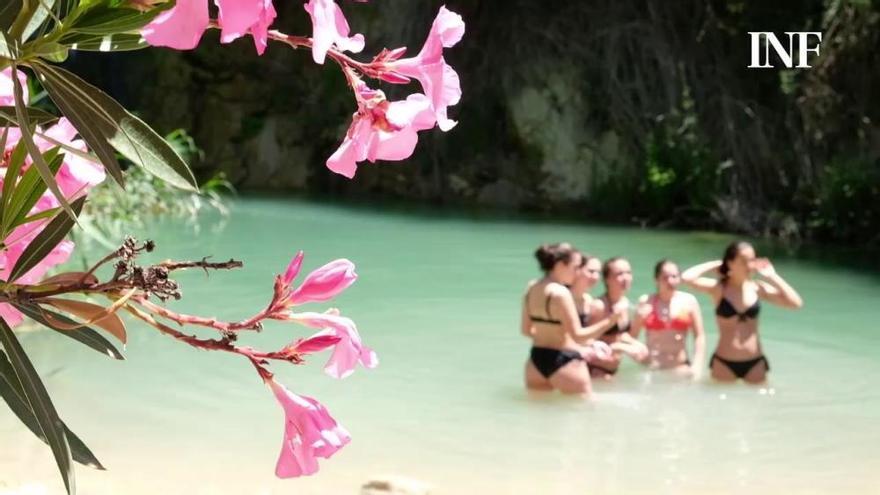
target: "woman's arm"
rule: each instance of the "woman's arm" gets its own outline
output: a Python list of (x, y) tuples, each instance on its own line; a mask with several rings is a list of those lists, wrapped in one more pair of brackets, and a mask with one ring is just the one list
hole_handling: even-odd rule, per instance
[(696, 297), (690, 296), (692, 298), (690, 314), (692, 323), (692, 328), (694, 332), (694, 353), (693, 360), (691, 364), (691, 375), (694, 380), (698, 380), (702, 375), (704, 368), (704, 364), (706, 348), (706, 339), (700, 305)]
[(528, 305), (528, 296), (531, 288), (535, 285), (536, 281), (532, 281), (527, 285), (523, 299), (521, 317), (521, 334), (527, 337), (532, 338), (534, 330), (530, 316)]
[(795, 289), (788, 284), (782, 277), (778, 275), (770, 261), (765, 258), (761, 258), (755, 261), (755, 269), (765, 280), (758, 280), (759, 294), (760, 297), (780, 306), (792, 309), (798, 309), (802, 307), (803, 303), (802, 299)]
[(650, 353), (646, 345), (635, 339), (628, 333), (622, 333), (619, 337), (619, 341), (611, 345), (612, 349), (620, 351), (626, 354), (636, 361), (643, 364), (647, 363), (650, 357)]
[(699, 291), (712, 294), (719, 282), (716, 278), (706, 277), (710, 272), (717, 271), (722, 264), (721, 260), (716, 260), (699, 264), (689, 268), (681, 274), (682, 281), (690, 287)]
[(649, 300), (649, 295), (642, 295), (639, 299), (636, 308), (635, 316), (632, 322), (629, 333), (635, 340), (639, 340), (641, 330), (644, 326), (644, 319), (649, 313), (651, 309), (650, 305), (648, 304)]
[(525, 336), (531, 338), (534, 330), (532, 324), (531, 318), (530, 318), (526, 301), (524, 301), (522, 306), (521, 325), (521, 333)]

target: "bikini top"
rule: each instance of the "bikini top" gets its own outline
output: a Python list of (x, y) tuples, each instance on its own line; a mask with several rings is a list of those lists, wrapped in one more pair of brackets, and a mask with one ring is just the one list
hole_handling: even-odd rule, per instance
[(692, 322), (688, 311), (680, 311), (670, 319), (667, 320), (662, 318), (658, 309), (658, 298), (652, 295), (652, 311), (644, 320), (644, 324), (647, 330), (652, 331), (662, 331), (667, 330), (686, 331), (691, 328)]
[(722, 297), (716, 309), (715, 314), (720, 317), (727, 318), (738, 317), (739, 321), (745, 321), (749, 319), (756, 319), (761, 311), (760, 300), (757, 301), (751, 306), (742, 312), (737, 311), (735, 307), (730, 302), (726, 297)]
[[(551, 296), (547, 296), (545, 303), (545, 313), (547, 316), (546, 318), (541, 316), (529, 315), (530, 320), (533, 322), (545, 323), (548, 324), (561, 325), (562, 323), (560, 320), (554, 319), (550, 316), (550, 308)], [(528, 299), (528, 294), (526, 294), (526, 299)]]

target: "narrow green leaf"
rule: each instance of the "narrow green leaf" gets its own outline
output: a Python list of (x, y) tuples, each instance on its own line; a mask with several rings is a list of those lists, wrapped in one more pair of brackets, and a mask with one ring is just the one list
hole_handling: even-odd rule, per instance
[(143, 38), (140, 34), (122, 33), (107, 35), (97, 35), (77, 33), (72, 33), (62, 37), (60, 43), (69, 45), (71, 50), (84, 51), (109, 52), (130, 51), (138, 50), (146, 48), (150, 46)]
[[(8, 138), (9, 125), (5, 124), (3, 132), (1, 137), (0, 135), (0, 148), (5, 154), (7, 140)], [(6, 189), (4, 186), (3, 190), (0, 196), (0, 218), (2, 218), (5, 206), (7, 199), (7, 194)], [(5, 238), (5, 232), (0, 232), (0, 238)], [(5, 187), (5, 181), (8, 180), (6, 176), (4, 176), (4, 185)], [(7, 173), (9, 166), (7, 163)]]
[(33, 139), (33, 134), (27, 116), (27, 108), (23, 100), (23, 92), (21, 83), (17, 75), (17, 66), (13, 61), (12, 70), (12, 77), (14, 86), (14, 90), (16, 111), (21, 131), (21, 139), (25, 144), (32, 159), (32, 166), (36, 168), (49, 189), (53, 194), (74, 222), (76, 217), (71, 207), (66, 198), (60, 189), (48, 165), (43, 158), (42, 154), (36, 145)]
[(73, 218), (79, 214), (85, 201), (85, 196), (73, 201), (72, 208), (75, 216), (61, 214), (57, 215), (29, 244), (17, 261), (9, 275), (9, 281), (14, 281), (26, 273), (41, 261), (64, 239), (75, 223)]
[(10, 38), (17, 40), (24, 40), (22, 35), (39, 7), (39, 0), (23, 0), (18, 14), (13, 22), (6, 31), (7, 31)]
[(45, 315), (47, 315), (55, 321), (59, 321), (66, 326), (81, 324), (66, 316), (56, 312), (30, 304), (14, 303), (14, 307), (33, 320), (67, 337), (75, 340), (97, 351), (102, 354), (118, 360), (125, 360), (123, 354), (107, 339), (96, 330), (90, 327), (85, 326), (72, 330), (61, 328), (54, 325), (52, 321), (48, 320)]
[[(39, 172), (35, 167), (29, 168), (17, 182), (14, 179), (18, 174), (21, 165), (17, 165), (12, 176), (12, 180), (4, 179), (4, 193), (6, 193), (6, 184), (14, 184), (14, 190), (10, 191), (4, 209), (4, 213), (2, 217), (2, 232), (9, 232), (24, 219), (48, 187), (41, 179)], [(64, 155), (58, 153), (59, 148), (55, 147), (43, 154), (43, 158), (47, 163), (53, 176), (57, 173), (63, 161)], [(12, 172), (13, 166), (9, 166)]]
[(39, 220), (55, 217), (53, 216), (62, 210), (59, 208), (51, 208), (34, 214), (26, 217), (19, 222), (13, 222), (13, 228), (19, 225), (22, 225)]
[(22, 0), (4, 0), (0, 6), (0, 30), (7, 31), (14, 21), (22, 7)]
[(174, 5), (172, 1), (145, 12), (129, 8), (119, 7), (112, 7), (108, 5), (100, 6), (91, 9), (73, 24), (70, 29), (77, 32), (86, 34), (103, 35), (137, 31), (150, 22), (163, 11)]
[(35, 55), (52, 62), (60, 63), (65, 61), (68, 57), (69, 47), (58, 43), (41, 43), (33, 53)]
[[(13, 195), (10, 206), (17, 206), (18, 210), (16, 214), (12, 217), (8, 227), (9, 231), (25, 223), (25, 219), (28, 218), (28, 214), (42, 196), (46, 189), (45, 183), (37, 178), (35, 182), (36, 187), (31, 190), (29, 195), (24, 197), (22, 201), (17, 199), (18, 189)], [(47, 162), (50, 170), (54, 176), (60, 168), (63, 162), (65, 154), (57, 154), (57, 147), (44, 154), (44, 158)], [(41, 212), (34, 215), (35, 217), (44, 218)], [(27, 176), (31, 169), (24, 174)], [(21, 201), (19, 204), (16, 200)], [(53, 150), (56, 153), (52, 154)]]
[[(9, 206), (14, 193), (16, 184), (20, 184), (18, 177), (26, 155), (26, 150), (23, 143), (19, 141), (10, 156), (4, 180), (2, 192), (2, 198), (0, 198), (2, 205), (3, 214), (0, 219), (6, 219), (9, 214)], [(0, 233), (4, 238), (8, 231), (5, 226), (9, 225), (4, 221), (0, 223)]]
[[(58, 117), (42, 110), (31, 107), (29, 107), (27, 111), (30, 124), (33, 125), (42, 125), (57, 120)], [(14, 106), (0, 106), (0, 119), (18, 125), (18, 122)]]
[[(0, 350), (0, 395), (6, 402), (15, 415), (40, 439), (45, 443), (49, 444), (33, 411), (28, 403), (14, 370), (5, 353)], [(64, 424), (64, 431), (72, 453), (73, 460), (86, 466), (101, 470), (106, 470), (102, 464), (80, 438)]]
[(65, 434), (64, 425), (60, 419), (40, 378), (10, 327), (0, 317), (0, 341), (8, 356), (29, 405), (53, 453), (69, 495), (75, 493), (75, 480), (69, 445)]
[(106, 138), (106, 133), (111, 131), (105, 119), (100, 118), (98, 109), (90, 107), (88, 102), (83, 102), (62, 82), (52, 82), (55, 80), (44, 75), (41, 66), (35, 66), (34, 69), (41, 81), (60, 110), (71, 122), (85, 141), (90, 149), (95, 153), (105, 168), (120, 186), (124, 185), (124, 178), (113, 147)]
[(37, 10), (24, 30), (23, 35), (23, 39), (27, 40), (30, 36), (42, 26), (50, 17), (51, 12), (57, 0), (34, 0), (40, 3), (39, 4)]
[(66, 70), (40, 63), (34, 67), (53, 99), (61, 107), (64, 100), (67, 107), (75, 106), (75, 113), (92, 116), (94, 129), (103, 135), (121, 154), (153, 175), (177, 187), (193, 191), (197, 191), (197, 184), (193, 175), (188, 166), (167, 142), (145, 123), (130, 113), (105, 93)]

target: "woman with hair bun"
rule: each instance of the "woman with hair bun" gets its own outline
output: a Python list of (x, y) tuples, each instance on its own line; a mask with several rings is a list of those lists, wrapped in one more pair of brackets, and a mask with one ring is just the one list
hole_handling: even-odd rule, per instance
[(575, 281), (576, 274), (583, 264), (583, 255), (568, 243), (544, 244), (534, 252), (544, 277), (528, 284), (523, 303), (521, 327), (522, 334), (532, 339), (533, 344), (525, 368), (525, 383), (527, 388), (533, 390), (558, 390), (563, 393), (588, 395), (591, 391), (590, 376), (585, 359), (609, 353), (608, 346), (578, 343), (579, 340), (588, 342), (592, 330), (582, 328), (574, 300), (568, 287)]
[[(740, 378), (749, 383), (764, 383), (770, 365), (763, 352), (758, 334), (758, 319), (762, 300), (784, 307), (794, 309), (802, 307), (802, 300), (798, 293), (778, 274), (767, 258), (757, 258), (753, 247), (748, 242), (738, 241), (728, 245), (721, 260), (707, 262), (690, 268), (682, 274), (682, 280), (695, 289), (710, 295), (716, 306), (715, 312), (719, 333), (718, 345), (710, 360), (711, 377), (720, 381), (734, 381)], [(712, 273), (718, 273), (718, 278), (707, 277)], [(754, 274), (760, 275), (761, 279), (753, 280)]]

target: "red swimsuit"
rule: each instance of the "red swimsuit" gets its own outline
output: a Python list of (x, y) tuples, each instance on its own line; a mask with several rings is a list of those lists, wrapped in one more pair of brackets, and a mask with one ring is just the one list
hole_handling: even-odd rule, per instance
[(659, 313), (656, 296), (651, 296), (652, 311), (644, 320), (644, 324), (647, 330), (652, 331), (662, 331), (667, 330), (686, 331), (691, 328), (692, 322), (689, 314), (686, 310), (682, 310), (669, 320), (663, 319)]

